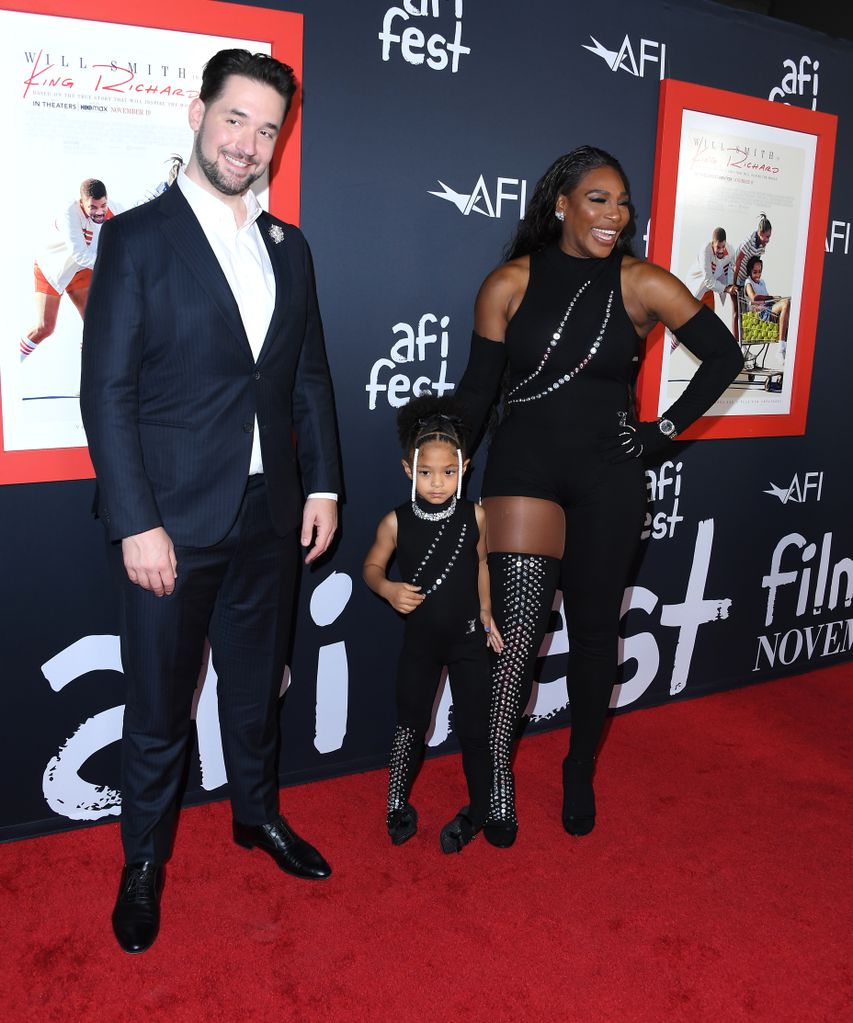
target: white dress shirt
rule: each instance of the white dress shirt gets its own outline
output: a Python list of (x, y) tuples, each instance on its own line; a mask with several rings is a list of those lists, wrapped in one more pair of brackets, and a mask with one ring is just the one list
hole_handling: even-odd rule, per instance
[[(256, 222), (263, 210), (250, 188), (241, 197), (246, 209), (245, 222), (238, 227), (231, 207), (198, 185), (181, 170), (176, 181), (202, 228), (235, 298), (254, 359), (258, 358), (269, 327), (275, 305), (275, 278), (268, 251)], [(255, 417), (249, 475), (263, 472), (257, 417)], [(336, 494), (315, 493), (308, 496), (336, 499)]]

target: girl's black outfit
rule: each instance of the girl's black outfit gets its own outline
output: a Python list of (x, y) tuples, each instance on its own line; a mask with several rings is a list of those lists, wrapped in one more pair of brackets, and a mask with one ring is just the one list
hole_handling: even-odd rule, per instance
[[(506, 367), (503, 416), (490, 445), (482, 488), (482, 497), (521, 496), (545, 499), (560, 505), (565, 513), (565, 551), (562, 562), (546, 556), (506, 552), (489, 554), (493, 614), (505, 643), (493, 667), (490, 724), (494, 771), (489, 820), (513, 830), (516, 823), (510, 755), (518, 725), (530, 696), (536, 657), (545, 634), (556, 587), (562, 588), (570, 648), (567, 678), (572, 726), (569, 754), (563, 766), (567, 782), (579, 780), (564, 804), (564, 823), (575, 834), (591, 828), (595, 811), (591, 785), (592, 765), (616, 676), (620, 609), (628, 574), (638, 546), (646, 505), (643, 461), (636, 457), (614, 464), (601, 457), (601, 436), (615, 433), (621, 420), (631, 416), (633, 388), (641, 342), (623, 304), (620, 252), (603, 259), (571, 257), (553, 245), (530, 256), (529, 283), (521, 304), (508, 326), (504, 345), (474, 336), (470, 362), (456, 393), (466, 405), (475, 433), (481, 427)], [(696, 343), (697, 330), (686, 330), (687, 346), (704, 360), (685, 395), (667, 413), (680, 430), (714, 402), (736, 373), (741, 352), (723, 326), (704, 323), (699, 312), (698, 334), (709, 339)]]
[[(397, 560), (402, 580), (422, 587), (425, 600), (406, 617), (403, 644), (398, 664), (396, 688), (398, 715), (389, 768), (388, 817), (406, 806), (411, 785), (424, 751), (424, 744), (442, 671), (447, 666), (453, 701), (453, 728), (459, 739), (470, 800), (468, 815), (478, 830), (487, 815), (491, 773), (488, 737), (489, 680), (490, 666), (484, 629), (481, 622), (478, 586), (479, 557), (477, 550), (479, 536), (474, 503), (453, 498), (441, 506), (432, 505), (417, 498), (417, 508), (429, 518), (419, 518), (410, 502), (397, 508)], [(442, 519), (435, 517), (452, 509), (452, 514)]]

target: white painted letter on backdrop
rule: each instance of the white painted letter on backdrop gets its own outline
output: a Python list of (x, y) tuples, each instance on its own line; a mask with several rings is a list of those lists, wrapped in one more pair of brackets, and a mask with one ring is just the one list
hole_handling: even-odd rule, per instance
[(714, 519), (699, 521), (693, 560), (684, 601), (680, 604), (662, 605), (661, 625), (679, 628), (670, 687), (670, 695), (681, 692), (686, 686), (691, 661), (699, 626), (714, 621), (728, 618), (732, 600), (728, 598), (705, 598), (704, 591), (707, 580), (714, 533)]
[[(48, 805), (53, 812), (72, 820), (95, 820), (120, 813), (121, 796), (119, 792), (104, 785), (96, 785), (83, 779), (79, 773), (81, 767), (93, 754), (121, 738), (124, 705), (102, 712), (84, 721), (48, 763), (43, 774), (43, 794)], [(68, 684), (91, 671), (106, 670), (122, 671), (119, 638), (113, 635), (93, 635), (81, 638), (42, 665), (42, 673), (54, 691), (59, 692)]]
[[(348, 711), (348, 663), (345, 643), (340, 641), (320, 647), (318, 655), (316, 689), (315, 748), (321, 753), (327, 753), (341, 748), (346, 734)], [(348, 574), (334, 572), (315, 588), (310, 601), (310, 614), (315, 624), (321, 627), (331, 625), (343, 612), (352, 594), (352, 579)]]

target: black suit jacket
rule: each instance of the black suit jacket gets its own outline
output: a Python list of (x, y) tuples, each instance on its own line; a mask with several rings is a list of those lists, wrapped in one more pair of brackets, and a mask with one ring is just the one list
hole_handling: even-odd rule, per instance
[(274, 268), (276, 288), (275, 308), (264, 344), (255, 363), (233, 294), (198, 221), (177, 185), (159, 197), (103, 224), (84, 324), (80, 409), (98, 482), (98, 511), (113, 541), (163, 524), (175, 544), (194, 547), (211, 546), (223, 538), (235, 519), (247, 481), (255, 415), (258, 420), (269, 504), (274, 527), (282, 535), (299, 525), (304, 492), (340, 492), (338, 449), (332, 392), (308, 246), (300, 230), (263, 212), (257, 222)]

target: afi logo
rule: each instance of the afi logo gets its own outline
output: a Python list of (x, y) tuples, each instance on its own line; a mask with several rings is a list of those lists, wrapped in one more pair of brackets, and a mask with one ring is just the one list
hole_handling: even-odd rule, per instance
[(804, 473), (802, 483), (796, 474), (787, 488), (779, 487), (772, 483), (769, 489), (763, 492), (778, 498), (782, 504), (786, 504), (790, 501), (794, 503), (804, 503), (808, 498), (810, 492), (814, 492), (815, 501), (820, 501), (823, 481), (823, 472), (813, 472)]
[[(780, 84), (772, 89), (769, 94), (768, 99), (772, 101), (779, 101), (787, 104), (788, 100), (784, 97), (793, 96), (804, 97), (811, 100), (811, 110), (817, 110), (818, 74), (819, 62), (803, 54), (798, 63), (790, 59), (783, 60), (783, 67), (786, 71)], [(806, 83), (811, 83), (811, 96), (806, 95)]]
[[(400, 322), (391, 327), (396, 339), (387, 356), (376, 360), (371, 368), (365, 389), (368, 395), (368, 406), (371, 411), (376, 410), (378, 394), (384, 394), (391, 408), (399, 408), (411, 398), (428, 389), (439, 396), (454, 389), (454, 383), (447, 380), (447, 362), (449, 350), (449, 331), (450, 318), (447, 314), (440, 317), (427, 311), (415, 324)], [(428, 364), (434, 365), (436, 354), (439, 360), (437, 374)], [(407, 372), (394, 372), (405, 367)]]
[[(398, 45), (401, 55), (406, 62), (415, 66), (424, 64), (434, 70), (441, 71), (450, 66), (451, 73), (456, 73), (459, 68), (460, 57), (471, 53), (470, 48), (462, 45), (462, 28), (463, 0), (404, 0), (401, 6), (391, 6), (384, 14), (382, 31), (377, 35), (382, 44), (381, 56), (384, 62), (390, 61), (392, 45)], [(415, 18), (430, 18), (435, 20), (440, 18), (443, 7), (452, 7), (455, 20), (452, 40), (438, 31), (430, 34), (414, 24), (405, 24)]]
[(473, 212), (492, 218), (501, 218), (504, 203), (518, 203), (517, 211), (519, 220), (523, 217), (526, 204), (527, 181), (523, 179), (497, 177), (493, 201), (482, 173), (473, 189), (470, 193), (458, 193), (439, 179), (438, 183), (443, 191), (428, 191), (429, 194), (453, 203), (463, 215), (468, 216)]
[(618, 50), (609, 50), (590, 34), (593, 45), (583, 45), (583, 48), (603, 59), (613, 72), (623, 70), (636, 77), (644, 78), (647, 64), (658, 64), (658, 78), (662, 81), (665, 76), (666, 54), (666, 44), (641, 38), (638, 52), (639, 62), (627, 34)]
[(851, 223), (837, 220), (832, 220), (830, 224), (830, 232), (827, 238), (825, 246), (825, 251), (832, 254), (835, 250), (835, 246), (836, 240), (840, 245), (843, 241), (843, 252), (846, 256), (849, 251), (851, 236)]

